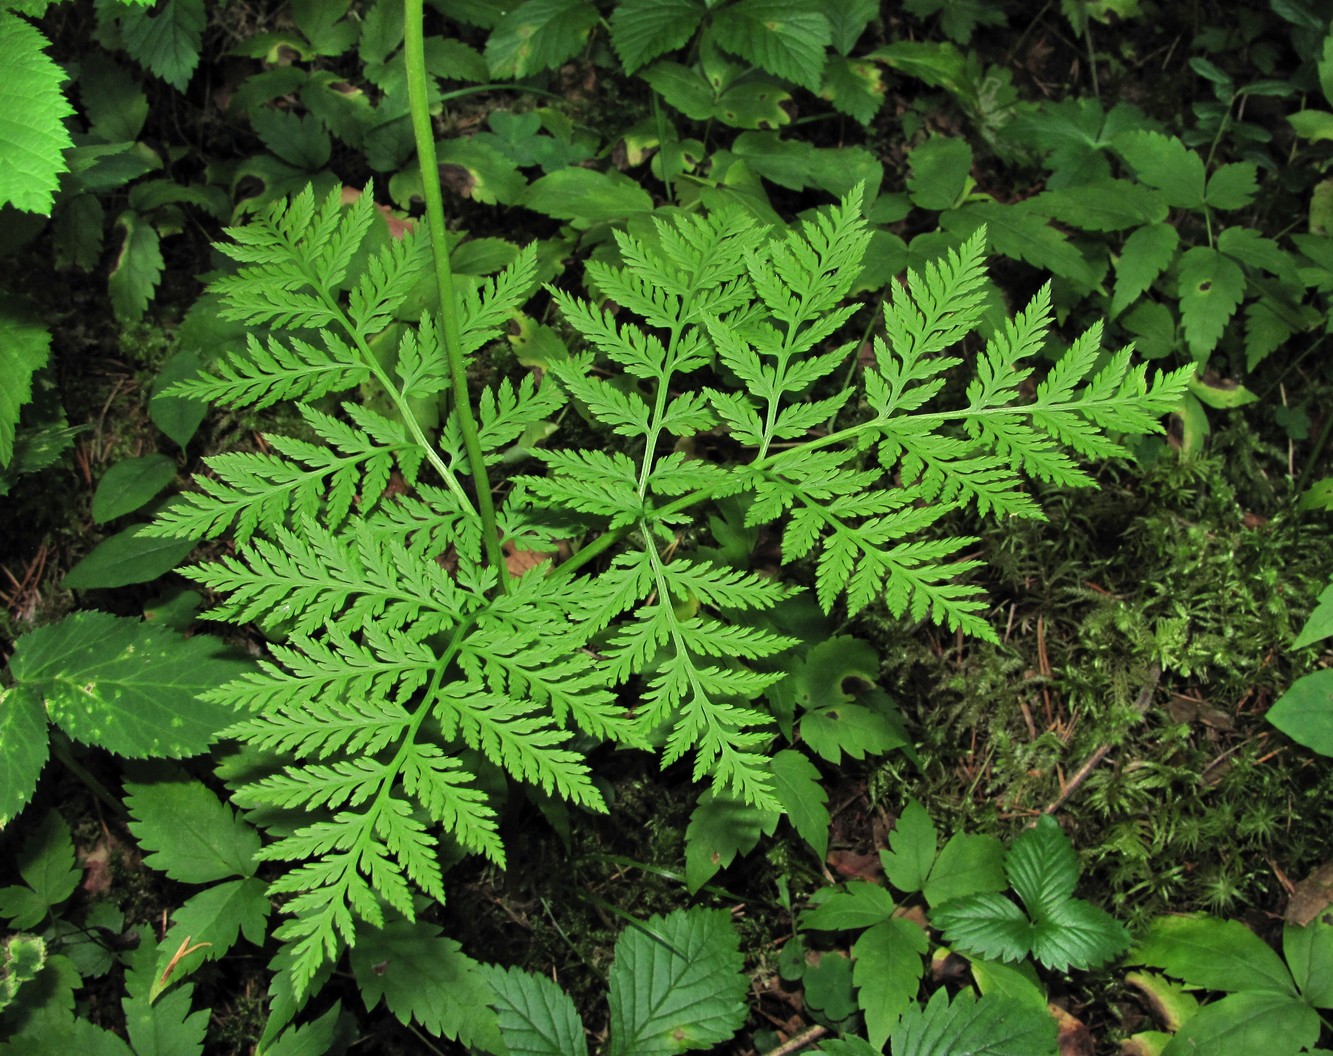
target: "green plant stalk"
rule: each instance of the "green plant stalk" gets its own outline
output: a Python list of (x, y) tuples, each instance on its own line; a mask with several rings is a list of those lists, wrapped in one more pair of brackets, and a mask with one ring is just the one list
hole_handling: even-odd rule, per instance
[(453, 404), (466, 450), (482, 527), (482, 538), (488, 562), (496, 571), (499, 588), (505, 594), (508, 590), (508, 576), (497, 528), (492, 492), (469, 395), (458, 321), (457, 305), (448, 250), (442, 198), (437, 173), (437, 161), (429, 111), (428, 84), (424, 58), (423, 20), (423, 0), (404, 0), (405, 22), (404, 50), (411, 120), (416, 144), (426, 207), (427, 230), (431, 241), (440, 306), (439, 311), (441, 333), (449, 367)]

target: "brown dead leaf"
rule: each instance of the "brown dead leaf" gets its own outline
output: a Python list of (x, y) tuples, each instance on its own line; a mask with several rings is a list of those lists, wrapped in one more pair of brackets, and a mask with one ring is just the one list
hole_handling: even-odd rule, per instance
[(113, 847), (111, 839), (104, 835), (92, 848), (78, 850), (77, 857), (84, 871), (84, 878), (80, 885), (84, 891), (91, 895), (96, 896), (107, 893), (112, 885), (112, 876), (110, 866), (113, 851), (119, 847)]
[(1057, 1022), (1059, 1056), (1094, 1056), (1095, 1046), (1091, 1033), (1085, 1024), (1072, 1015), (1066, 1010), (1054, 1004), (1049, 1004), (1048, 1009)]
[(1333, 861), (1324, 863), (1307, 878), (1297, 883), (1289, 899), (1285, 917), (1287, 923), (1297, 926), (1308, 925), (1333, 904)]
[(828, 853), (827, 862), (840, 876), (865, 880), (871, 882), (877, 882), (882, 872), (882, 867), (878, 854), (861, 854), (848, 850), (835, 850)]

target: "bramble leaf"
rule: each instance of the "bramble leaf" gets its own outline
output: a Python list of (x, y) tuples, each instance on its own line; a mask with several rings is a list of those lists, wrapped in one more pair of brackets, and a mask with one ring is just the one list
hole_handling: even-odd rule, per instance
[(1191, 353), (1197, 362), (1203, 362), (1216, 346), (1244, 296), (1245, 278), (1242, 269), (1233, 261), (1217, 250), (1204, 246), (1195, 246), (1181, 256), (1179, 274), (1181, 315), (1184, 332)]
[[(13, 11), (0, 10), (0, 80), (8, 103), (0, 108), (0, 140), (6, 147), (0, 154), (0, 204), (10, 204), (23, 211), (50, 215), (59, 175), (68, 168), (62, 152), (72, 144), (63, 120), (74, 112), (61, 89), (67, 75), (44, 53), (50, 42), (33, 26)], [(8, 457), (0, 457), (0, 464), (7, 462)]]
[(691, 38), (701, 21), (706, 9), (696, 0), (627, 0), (617, 6), (611, 18), (611, 41), (628, 75), (656, 57), (682, 46)]
[(741, 0), (718, 11), (714, 18), (712, 32), (718, 44), (771, 74), (794, 82), (812, 91), (818, 91), (822, 77), (826, 49), (832, 41), (832, 31), (824, 15), (794, 0)]
[(491, 32), (486, 45), (486, 59), (492, 76), (520, 78), (558, 66), (575, 55), (582, 46), (591, 28), (598, 21), (598, 12), (585, 0), (526, 0), (503, 17)]

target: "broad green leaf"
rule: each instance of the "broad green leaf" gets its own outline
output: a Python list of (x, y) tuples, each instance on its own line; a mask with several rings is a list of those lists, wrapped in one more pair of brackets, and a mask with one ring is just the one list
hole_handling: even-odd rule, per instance
[(1302, 928), (1288, 924), (1283, 931), (1283, 946), (1285, 959), (1303, 999), (1316, 1008), (1333, 1009), (1333, 925), (1321, 916)]
[(598, 11), (585, 0), (526, 0), (503, 17), (488, 37), (485, 54), (492, 76), (517, 79), (558, 66), (574, 56), (583, 46), (590, 30), (598, 21)]
[(1133, 307), (1121, 321), (1126, 330), (1134, 336), (1137, 351), (1146, 359), (1155, 359), (1167, 356), (1177, 347), (1177, 331), (1175, 319), (1168, 305), (1153, 301), (1143, 301)]
[(765, 811), (727, 795), (718, 795), (711, 789), (702, 793), (693, 811), (685, 833), (687, 886), (693, 893), (706, 883), (721, 869), (730, 865), (738, 854), (746, 854), (755, 847), (760, 837), (775, 830), (778, 818), (776, 813)]
[(4, 830), (29, 802), (49, 754), (47, 717), (40, 698), (31, 688), (21, 685), (0, 687), (0, 808), (0, 831)]
[(697, 0), (624, 0), (616, 8), (611, 18), (611, 40), (627, 74), (631, 74), (651, 60), (688, 42), (701, 22), (705, 9)]
[(910, 171), (906, 182), (912, 202), (920, 208), (938, 211), (950, 209), (958, 204), (972, 184), (970, 173), (973, 157), (970, 145), (961, 137), (932, 136), (908, 153)]
[(826, 50), (832, 41), (832, 30), (824, 16), (798, 0), (740, 0), (716, 12), (710, 31), (717, 44), (769, 73), (817, 92), (822, 80)]
[(888, 838), (888, 849), (879, 852), (887, 881), (897, 890), (908, 893), (920, 891), (925, 885), (935, 860), (937, 847), (937, 831), (924, 807), (913, 799), (904, 808)]
[(922, 891), (930, 906), (937, 906), (954, 899), (987, 892), (998, 892), (1005, 888), (1004, 848), (997, 837), (957, 832), (943, 845)]
[(346, 19), (349, 0), (292, 0), (290, 10), (294, 22), (310, 44), (315, 54), (323, 56), (334, 56), (342, 54), (353, 46), (359, 34), (359, 23)]
[(390, 921), (381, 928), (361, 927), (350, 955), (350, 965), (367, 1010), (373, 1010), (383, 998), (388, 1010), (404, 1023), (417, 1023), (428, 1032), (491, 1051), (503, 1051), (494, 993), (482, 966), (464, 953), (458, 943), (442, 935), (440, 928), (424, 920), (413, 923), (399, 919)]
[(1204, 246), (1196, 246), (1186, 251), (1180, 259), (1179, 280), (1182, 327), (1190, 352), (1197, 362), (1203, 362), (1216, 346), (1244, 296), (1245, 276), (1240, 266), (1217, 250)]
[(935, 991), (926, 1005), (910, 1005), (891, 1035), (892, 1056), (1052, 1056), (1056, 1050), (1056, 1023), (1046, 1010), (994, 994), (975, 999), (965, 990), (950, 1003), (946, 989), (942, 988)]
[(1251, 203), (1257, 193), (1257, 168), (1254, 162), (1237, 162), (1221, 166), (1209, 177), (1205, 193), (1205, 202), (1209, 207), (1225, 211), (1239, 209)]
[(649, 193), (633, 180), (617, 172), (602, 172), (576, 167), (544, 175), (530, 185), (518, 202), (535, 211), (560, 219), (593, 223), (623, 219), (631, 214), (652, 211), (653, 203)]
[(834, 765), (840, 764), (844, 754), (854, 759), (876, 756), (909, 743), (901, 726), (889, 717), (887, 697), (882, 694), (866, 694), (867, 699), (876, 701), (882, 698), (884, 707), (874, 708), (855, 703), (813, 709), (806, 712), (800, 720), (801, 737), (812, 751)]
[(1203, 404), (1214, 409), (1232, 410), (1258, 401), (1258, 396), (1244, 386), (1229, 380), (1215, 380), (1196, 377), (1190, 381), (1189, 392)]
[(803, 1001), (806, 1007), (818, 1013), (824, 1020), (839, 1023), (847, 1020), (858, 1012), (853, 977), (853, 966), (850, 957), (839, 951), (825, 951), (816, 955), (813, 963), (808, 963), (802, 977)]
[(159, 283), (164, 264), (160, 248), (160, 238), (154, 226), (134, 211), (126, 211), (116, 220), (116, 226), (124, 231), (121, 247), (108, 279), (108, 290), (117, 319), (123, 322), (133, 322), (141, 318)]
[(858, 989), (858, 1000), (865, 1019), (866, 1031), (872, 1044), (881, 1048), (906, 1009), (915, 1002), (925, 967), (923, 956), (929, 947), (928, 937), (921, 927), (901, 917), (885, 920), (866, 929), (853, 945), (853, 980)]
[(885, 88), (881, 71), (873, 63), (862, 60), (851, 60), (839, 55), (829, 55), (826, 62), (821, 96), (831, 102), (837, 110), (850, 116), (865, 126), (871, 125), (885, 98)]
[(83, 114), (91, 123), (93, 133), (107, 142), (132, 141), (137, 139), (148, 116), (149, 106), (146, 95), (129, 71), (102, 52), (93, 51), (82, 58), (78, 78)]
[(1333, 581), (1320, 594), (1315, 608), (1292, 644), (1292, 649), (1299, 649), (1333, 635)]
[(196, 884), (210, 883), (235, 876), (253, 877), (256, 867), (254, 859), (260, 847), (260, 835), (201, 783), (179, 774), (146, 783), (129, 782), (125, 784), (127, 807), (131, 816), (130, 829), (146, 853), (144, 864), (182, 882)]
[(943, 931), (947, 941), (970, 953), (1002, 961), (1018, 961), (1031, 951), (1034, 940), (1034, 926), (1023, 911), (1008, 898), (998, 893), (985, 893), (951, 901), (932, 909), (930, 916), (932, 924)]
[(76, 863), (70, 828), (56, 811), (48, 811), (28, 833), (17, 853), (16, 866), (25, 886), (16, 885), (0, 888), (0, 915), (9, 919), (11, 928), (21, 931), (33, 928), (43, 921), (50, 910), (64, 902), (74, 892), (83, 876)]
[(328, 164), (332, 150), (331, 136), (313, 114), (298, 115), (288, 110), (264, 107), (252, 110), (249, 114), (250, 123), (266, 148), (278, 158), (299, 169), (312, 173), (318, 172)]
[(1143, 185), (1127, 180), (1110, 178), (1092, 184), (1048, 190), (1036, 198), (1036, 208), (1069, 226), (1087, 231), (1108, 232), (1159, 224), (1166, 217), (1167, 208), (1156, 193)]
[(745, 1021), (748, 980), (744, 973), (737, 935), (726, 910), (696, 908), (650, 918), (640, 926), (625, 930), (618, 941), (609, 975), (610, 1037), (607, 1056), (652, 1056), (659, 1053), (679, 1053), (713, 1046), (729, 1040)]
[(853, 1035), (849, 1035), (842, 1038), (828, 1039), (821, 1042), (815, 1052), (826, 1054), (826, 1056), (881, 1056), (882, 1047), (873, 1046), (868, 1042)]
[(135, 60), (179, 91), (184, 91), (198, 63), (206, 16), (204, 0), (166, 0), (150, 10), (118, 6), (117, 15), (125, 48)]
[(139, 926), (139, 945), (129, 956), (130, 962), (125, 981), (127, 996), (122, 999), (127, 1034), (137, 1056), (203, 1056), (203, 1043), (209, 1020), (208, 1009), (192, 1010), (193, 986), (186, 984), (153, 1001), (154, 986), (158, 980), (156, 947), (150, 929)]
[(1284, 283), (1297, 287), (1300, 282), (1295, 255), (1284, 250), (1272, 239), (1264, 237), (1254, 229), (1236, 226), (1224, 229), (1217, 238), (1217, 247), (1220, 251), (1242, 263), (1268, 272)]
[(832, 34), (832, 45), (839, 55), (845, 56), (850, 53), (870, 22), (878, 15), (880, 8), (878, 0), (824, 0), (819, 5), (829, 23)]
[(221, 643), (203, 634), (186, 639), (172, 631), (94, 611), (82, 611), (19, 638), (9, 664), (13, 679), (44, 700), (49, 716), (71, 736), (84, 743), (95, 744), (128, 758), (187, 756), (203, 752), (233, 716), (228, 706), (203, 702), (198, 695), (238, 676), (248, 665), (220, 657)]
[[(72, 144), (63, 120), (74, 112), (60, 88), (67, 75), (44, 53), (50, 42), (34, 27), (12, 11), (0, 10), (0, 79), (7, 102), (0, 110), (0, 202), (28, 212), (50, 215), (59, 175), (68, 169), (62, 152)], [(0, 402), (0, 423), (4, 422), (4, 406)], [(0, 457), (5, 453), (0, 439)]]
[(92, 502), (92, 516), (95, 523), (101, 524), (141, 508), (161, 492), (175, 478), (177, 466), (174, 460), (160, 453), (140, 457), (123, 459), (110, 467), (100, 480)]
[(1238, 921), (1218, 919), (1201, 915), (1159, 917), (1152, 922), (1147, 934), (1129, 953), (1127, 961), (1158, 968), (1194, 986), (1221, 991), (1269, 991), (1294, 996), (1296, 992), (1291, 975), (1276, 953), (1262, 940)]
[(63, 588), (77, 590), (116, 587), (151, 581), (177, 567), (197, 544), (197, 540), (185, 540), (161, 538), (144, 535), (144, 524), (125, 530), (102, 541), (72, 568), (61, 581)]
[(1324, 95), (1325, 100), (1333, 104), (1333, 32), (1325, 37), (1317, 65), (1317, 71), (1320, 87)]
[(1266, 714), (1267, 720), (1293, 740), (1325, 756), (1333, 756), (1333, 669), (1324, 669), (1300, 678), (1272, 705)]
[(971, 235), (984, 225), (992, 248), (997, 252), (1087, 287), (1096, 286), (1098, 277), (1082, 254), (1036, 210), (1030, 201), (1014, 205), (1006, 205), (992, 202), (968, 204), (941, 215), (941, 225), (946, 231), (963, 236)]
[(972, 959), (970, 970), (981, 994), (996, 994), (1044, 1011), (1048, 1005), (1047, 995), (1038, 983), (1036, 974), (1029, 962), (1022, 962), (1017, 967), (980, 959)]
[(8, 466), (13, 458), (16, 430), (23, 406), (32, 398), (31, 378), (46, 363), (49, 355), (51, 337), (47, 328), (32, 318), (22, 302), (8, 296), (0, 296), (0, 377), (5, 381), (0, 387), (0, 467)]
[(864, 929), (889, 919), (895, 908), (892, 896), (880, 885), (864, 881), (854, 881), (841, 888), (823, 888), (812, 897), (812, 907), (801, 914), (801, 923), (804, 928), (816, 930), (835, 931)]
[(1114, 141), (1115, 148), (1144, 183), (1159, 190), (1167, 206), (1193, 209), (1201, 207), (1205, 200), (1205, 170), (1202, 158), (1176, 138), (1152, 131), (1136, 129), (1119, 134)]
[(342, 1012), (341, 1002), (335, 1002), (328, 1012), (314, 1021), (297, 1026), (283, 1032), (273, 1043), (262, 1048), (262, 1056), (324, 1056), (332, 1050)]
[(1293, 996), (1267, 991), (1246, 991), (1233, 994), (1206, 1005), (1185, 1022), (1162, 1051), (1162, 1056), (1192, 1056), (1196, 1053), (1207, 1053), (1211, 1056), (1297, 1056), (1317, 1041), (1320, 1033), (1320, 1021), (1317, 1011)]
[(821, 862), (826, 858), (830, 824), (830, 818), (827, 808), (827, 794), (819, 782), (820, 775), (818, 770), (802, 752), (786, 749), (773, 756), (770, 763), (774, 780), (774, 791), (797, 832), (815, 851)]
[[(272, 908), (265, 882), (252, 876), (215, 884), (196, 892), (171, 914), (172, 925), (159, 945), (154, 985), (150, 996), (155, 999), (158, 993), (177, 983), (203, 962), (220, 958), (230, 951), (241, 934), (256, 945), (262, 945), (266, 939), (268, 921)], [(184, 958), (178, 958), (181, 948), (202, 947)], [(169, 976), (166, 970), (175, 964)]]
[(1032, 939), (1032, 956), (1040, 963), (1062, 973), (1072, 968), (1085, 969), (1097, 967), (1124, 951), (1130, 940), (1127, 930), (1104, 910), (1082, 899), (1072, 899), (1056, 904), (1036, 918)]
[(53, 244), (57, 269), (76, 267), (84, 271), (94, 270), (100, 258), (104, 241), (105, 210), (100, 200), (93, 194), (81, 193), (63, 198), (60, 210), (55, 213), (53, 228)]
[(1333, 139), (1333, 113), (1321, 110), (1303, 110), (1288, 115), (1288, 120), (1298, 136), (1317, 142)]
[(159, 370), (153, 385), (153, 394), (149, 402), (149, 415), (156, 426), (181, 448), (186, 448), (208, 411), (207, 401), (164, 395), (177, 382), (195, 378), (203, 371), (203, 360), (193, 348), (182, 348), (168, 359)]
[(1049, 911), (1072, 896), (1079, 874), (1077, 857), (1072, 846), (1055, 819), (1049, 815), (1042, 815), (1035, 826), (1026, 829), (1015, 838), (1005, 859), (1004, 868), (1011, 885), (1034, 917)]
[(498, 1014), (500, 1031), (510, 1056), (587, 1056), (587, 1044), (583, 1024), (571, 998), (553, 980), (514, 968), (505, 970), (496, 966), (487, 966), (486, 975), (495, 992), (495, 1007)]

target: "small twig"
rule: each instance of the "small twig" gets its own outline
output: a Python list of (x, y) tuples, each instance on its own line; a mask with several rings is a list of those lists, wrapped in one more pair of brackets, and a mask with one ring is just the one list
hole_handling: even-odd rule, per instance
[(775, 1048), (764, 1054), (764, 1056), (791, 1056), (818, 1040), (828, 1033), (827, 1028), (816, 1024)]
[[(1064, 785), (1059, 796), (1044, 808), (1043, 814), (1052, 814), (1066, 803), (1073, 793), (1111, 750), (1112, 745), (1106, 744), (1098, 748), (1071, 777)], [(1146, 712), (1160, 680), (1161, 674), (1161, 667), (1155, 663), (1150, 667), (1148, 677), (1135, 703), (1135, 708), (1141, 716)]]

